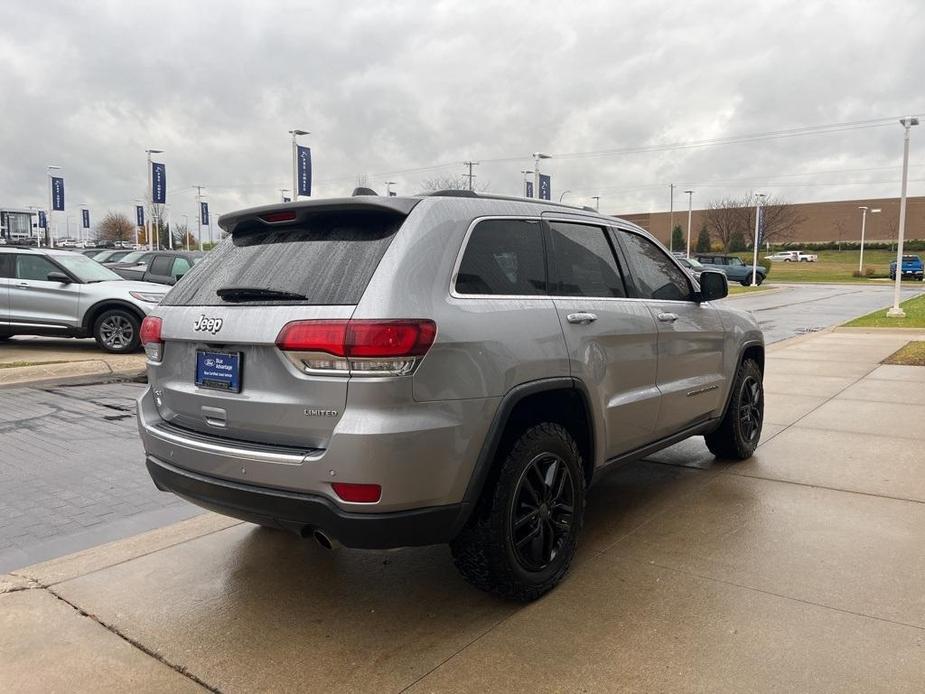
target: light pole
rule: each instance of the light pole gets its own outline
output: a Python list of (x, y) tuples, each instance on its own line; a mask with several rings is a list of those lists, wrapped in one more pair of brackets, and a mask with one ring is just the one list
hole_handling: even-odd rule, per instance
[(858, 271), (860, 277), (863, 273), (863, 265), (864, 249), (866, 225), (866, 218), (868, 210), (868, 206), (859, 206), (858, 209), (862, 211), (862, 220), (860, 242), (860, 251)]
[(529, 195), (527, 193), (528, 176), (533, 173), (532, 171), (527, 169), (528, 170), (520, 170), (524, 177), (524, 196), (527, 197), (533, 197)]
[(46, 227), (45, 231), (46, 239), (46, 245), (50, 247), (54, 247), (53, 237), (51, 231), (53, 208), (53, 171), (62, 169), (61, 167), (56, 165), (49, 165), (47, 168), (49, 191), (49, 200), (48, 213), (46, 219)]
[(280, 188), (279, 191), (281, 195), (281, 202), (285, 203), (286, 201), (286, 197), (285, 193), (290, 191), (288, 190), (290, 189)]
[(673, 252), (673, 212), (674, 190), (674, 184), (672, 183), (669, 185), (670, 189), (670, 202), (669, 225), (669, 250)]
[(71, 239), (70, 234), (70, 224), (71, 220), (73, 217), (69, 215), (66, 215), (66, 237), (69, 241)]
[(535, 164), (534, 169), (534, 194), (538, 199), (540, 196), (540, 183), (539, 178), (540, 174), (539, 167), (539, 161), (542, 159), (550, 159), (551, 155), (546, 154), (539, 152), (534, 152), (533, 156)]
[(289, 131), (292, 137), (292, 193), (292, 201), (297, 202), (299, 198), (298, 171), (298, 146), (297, 137), (305, 135), (309, 135), (311, 132), (298, 129), (294, 129)]
[(690, 257), (691, 247), (692, 223), (692, 198), (694, 191), (692, 190), (686, 190), (685, 192), (689, 197), (688, 223), (687, 224), (687, 239), (686, 254), (688, 258)]
[(466, 174), (468, 181), (468, 190), (471, 191), (473, 190), (473, 179), (475, 176), (473, 173), (473, 167), (478, 166), (480, 162), (468, 161), (462, 163), (468, 167), (468, 174)]
[(757, 265), (759, 241), (761, 203), (766, 194), (757, 193), (756, 196), (756, 215), (755, 232), (753, 244), (753, 271), (751, 279), (751, 286), (754, 287), (758, 286), (756, 281), (757, 277)]
[(147, 159), (147, 199), (150, 209), (149, 218), (145, 219), (145, 223), (147, 231), (146, 235), (149, 250), (153, 250), (153, 230), (151, 217), (156, 217), (153, 199), (152, 180), (152, 154), (156, 154), (163, 153), (163, 150), (155, 149), (146, 149)]
[(595, 211), (599, 211), (599, 203), (600, 197), (599, 195), (597, 196), (592, 196), (592, 198), (595, 202)]
[(905, 225), (908, 163), (911, 132), (910, 128), (919, 124), (919, 119), (911, 116), (900, 120), (905, 130), (901, 190), (896, 265), (893, 306), (887, 313), (888, 317), (900, 318), (905, 317), (905, 313), (899, 306), (901, 291), (902, 269), (902, 261)]
[(184, 240), (185, 250), (188, 251), (190, 250), (189, 243), (189, 235), (190, 237), (189, 228), (189, 214), (184, 214), (180, 216), (184, 219)]
[(172, 220), (169, 205), (165, 205), (166, 211), (167, 222), (168, 236), (168, 244), (170, 250), (174, 250), (173, 238), (173, 234), (174, 230), (172, 226)]
[(559, 202), (561, 203), (566, 195), (572, 192), (573, 191), (567, 190), (566, 190), (560, 195)]
[(391, 185), (395, 185), (397, 183), (393, 181), (387, 181), (385, 182), (386, 186), (386, 193), (387, 193), (386, 197), (391, 197)]

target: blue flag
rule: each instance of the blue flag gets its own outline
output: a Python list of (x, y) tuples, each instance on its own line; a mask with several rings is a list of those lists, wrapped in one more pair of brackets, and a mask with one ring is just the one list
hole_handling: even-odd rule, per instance
[(209, 224), (209, 218), (208, 203), (205, 201), (200, 201), (200, 216), (202, 224), (208, 226)]
[(758, 218), (758, 233), (757, 244), (759, 247), (764, 243), (765, 229), (765, 224), (764, 215), (762, 214), (763, 208), (759, 205), (757, 210)]
[(297, 146), (297, 163), (298, 167), (297, 180), (298, 189), (296, 195), (311, 196), (312, 176), (312, 170), (311, 151), (309, 147)]
[(139, 205), (140, 206), (136, 206), (136, 224), (139, 228), (144, 226), (144, 207)]
[(90, 214), (89, 209), (82, 209), (82, 227), (85, 229), (90, 229)]
[(62, 177), (51, 177), (52, 195), (52, 211), (65, 211), (65, 203), (64, 180)]
[(547, 200), (551, 200), (551, 181), (550, 176), (541, 174), (539, 176), (539, 199)]
[(45, 210), (38, 210), (38, 224), (39, 228), (43, 229), (47, 229), (47, 218)]
[(527, 198), (534, 198), (534, 185), (532, 181), (525, 181), (525, 194)]
[(152, 202), (156, 204), (166, 204), (166, 168), (165, 164), (161, 163), (152, 162)]

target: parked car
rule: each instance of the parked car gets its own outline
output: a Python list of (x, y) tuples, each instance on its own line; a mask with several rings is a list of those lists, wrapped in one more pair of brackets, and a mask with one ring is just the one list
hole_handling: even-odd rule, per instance
[(136, 409), (149, 471), (157, 486), (224, 514), (301, 534), (329, 547), (381, 548), (449, 542), (458, 569), (475, 586), (509, 598), (531, 601), (555, 587), (569, 568), (582, 525), (587, 487), (608, 469), (695, 435), (704, 435), (710, 450), (726, 459), (748, 458), (758, 443), (762, 427), (764, 346), (761, 329), (751, 315), (714, 301), (727, 295), (727, 278), (703, 269), (699, 286), (654, 237), (631, 223), (566, 205), (456, 191), (427, 196), (321, 199), (255, 208), (221, 216), (220, 225), (231, 235), (170, 291), (142, 325), (149, 381)]
[(165, 287), (156, 284), (126, 281), (93, 260), (79, 253), (56, 249), (5, 248), (0, 248), (0, 299), (0, 338), (5, 339), (19, 334), (77, 337), (93, 337), (104, 350), (117, 353), (131, 352), (138, 349), (140, 342), (140, 326), (143, 319), (165, 294)]
[[(902, 264), (901, 275), (903, 279), (908, 278), (919, 280), (925, 279), (925, 267), (921, 258), (916, 255), (902, 255)], [(895, 280), (896, 276), (896, 260), (890, 262), (889, 271), (890, 279)]]
[(141, 254), (136, 263), (131, 265), (125, 262), (129, 255), (123, 261), (112, 266), (113, 271), (125, 278), (170, 285), (174, 284), (182, 277), (197, 263), (203, 259), (203, 253), (196, 251), (152, 251)]
[(106, 250), (98, 251), (91, 257), (98, 262), (108, 266), (121, 261), (130, 251), (119, 249), (115, 250)]
[(701, 273), (706, 267), (696, 259), (682, 256), (677, 256), (678, 261), (694, 278), (694, 279), (699, 281)]
[[(724, 272), (730, 281), (736, 281), (745, 286), (751, 285), (752, 277), (752, 265), (744, 263), (742, 259), (737, 256), (731, 255), (709, 254), (698, 254), (695, 258), (708, 269), (715, 269)], [(759, 264), (756, 270), (756, 284), (760, 285), (765, 279), (767, 271)]]
[(115, 260), (106, 259), (101, 262), (112, 270), (118, 267), (130, 267), (146, 263), (153, 251), (149, 251), (144, 249), (134, 250), (119, 249), (113, 252), (122, 254)]
[(103, 252), (105, 250), (98, 247), (92, 247), (94, 248), (89, 248), (79, 251), (83, 255), (87, 257), (93, 258)]

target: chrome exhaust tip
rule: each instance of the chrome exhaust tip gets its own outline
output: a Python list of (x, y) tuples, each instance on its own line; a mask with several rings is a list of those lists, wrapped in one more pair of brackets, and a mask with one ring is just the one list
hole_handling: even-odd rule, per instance
[(312, 536), (319, 545), (325, 549), (330, 550), (334, 550), (341, 547), (340, 543), (335, 539), (329, 536), (321, 530), (316, 529), (312, 531)]

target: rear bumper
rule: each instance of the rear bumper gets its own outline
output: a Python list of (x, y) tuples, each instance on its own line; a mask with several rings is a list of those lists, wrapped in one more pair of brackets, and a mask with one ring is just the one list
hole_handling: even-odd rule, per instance
[(146, 459), (147, 468), (158, 489), (171, 492), (206, 509), (251, 522), (283, 528), (306, 536), (317, 528), (349, 548), (376, 549), (446, 543), (452, 539), (465, 521), (467, 507), (465, 503), (387, 513), (351, 513), (341, 510), (323, 496), (266, 488), (214, 478), (182, 469), (148, 455)]

